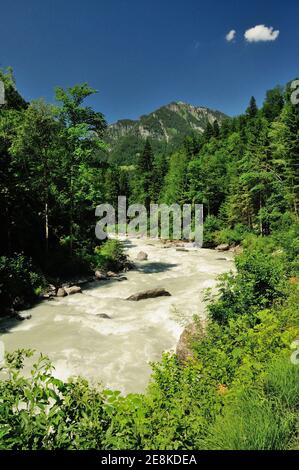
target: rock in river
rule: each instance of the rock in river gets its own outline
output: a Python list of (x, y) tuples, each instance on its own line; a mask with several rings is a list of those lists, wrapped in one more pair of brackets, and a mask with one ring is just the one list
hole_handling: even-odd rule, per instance
[(58, 289), (57, 292), (56, 296), (59, 297), (65, 297), (67, 295), (66, 290), (62, 287)]
[(216, 248), (217, 251), (222, 252), (228, 251), (230, 247), (229, 244), (220, 244), (222, 245), (218, 245)]
[(148, 254), (142, 251), (138, 253), (137, 258), (138, 261), (144, 261), (148, 260)]
[(110, 319), (112, 318), (108, 315), (104, 313), (99, 314), (95, 315), (100, 318), (106, 319)]
[(107, 274), (108, 277), (111, 278), (116, 278), (120, 275), (112, 271), (108, 271)]
[(32, 318), (32, 315), (29, 313), (24, 312), (22, 313), (18, 313), (16, 314), (16, 318), (21, 321), (28, 320)]
[(130, 296), (125, 300), (134, 301), (138, 301), (146, 299), (161, 297), (167, 297), (171, 296), (171, 294), (163, 288), (156, 288), (158, 289), (154, 289), (140, 292)]
[(98, 270), (96, 271), (95, 272), (95, 276), (97, 280), (107, 280), (107, 275), (104, 273)]
[(81, 287), (77, 286), (71, 286), (73, 287), (65, 288), (65, 290), (67, 294), (67, 295), (71, 295), (75, 294), (82, 293)]

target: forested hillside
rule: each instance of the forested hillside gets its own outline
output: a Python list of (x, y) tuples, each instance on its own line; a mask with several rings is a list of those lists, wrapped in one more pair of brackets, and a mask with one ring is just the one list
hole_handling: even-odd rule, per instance
[(22, 351), (7, 355), (7, 362), (0, 370), (9, 374), (0, 383), (0, 448), (15, 449), (299, 449), (299, 371), (295, 340), (299, 340), (299, 106), (290, 102), (290, 85), (268, 91), (260, 110), (252, 97), (244, 115), (207, 125), (205, 132), (186, 137), (179, 149), (170, 154), (155, 151), (149, 137), (133, 165), (126, 167), (109, 162), (107, 145), (102, 142), (106, 125), (103, 115), (84, 106), (84, 98), (95, 92), (87, 85), (78, 85), (67, 90), (56, 89), (57, 107), (41, 101), (26, 103), (17, 92), (11, 73), (1, 72), (1, 78), (5, 83), (7, 104), (0, 109), (1, 252), (0, 265), (0, 297), (2, 314), (38, 297), (44, 285), (56, 276), (94, 270), (103, 260), (94, 236), (94, 208), (101, 202), (116, 203), (117, 195), (126, 195), (130, 202), (144, 203), (148, 207), (150, 202), (203, 203), (205, 210), (204, 242), (206, 247), (214, 247), (219, 244), (242, 245), (242, 253), (236, 256), (236, 271), (221, 277), (218, 296), (208, 293), (208, 320), (204, 324), (196, 318), (193, 334), (188, 337), (190, 353), (187, 361), (174, 354), (165, 354), (160, 363), (153, 365), (153, 377), (146, 394), (123, 396), (116, 392), (93, 387), (82, 379), (65, 382), (53, 378), (49, 361), (42, 357), (28, 380), (21, 373), (25, 356), (32, 353)]
[(121, 120), (108, 126), (105, 139), (109, 144), (109, 161), (123, 165), (135, 163), (144, 146), (145, 139), (149, 138), (156, 153), (161, 152), (169, 154), (182, 145), (185, 137), (195, 135), (202, 134), (206, 129), (208, 125), (212, 125), (216, 121), (221, 122), (226, 117), (223, 113), (205, 108), (193, 106), (182, 102), (173, 102), (147, 115), (141, 116), (140, 120)]
[(199, 134), (185, 138), (182, 147), (169, 156), (153, 152), (149, 138), (134, 167), (116, 169), (119, 173), (119, 190), (123, 190), (122, 183), (127, 176), (127, 194), (132, 202), (144, 202), (148, 196), (152, 202), (181, 203), (203, 203), (205, 208), (206, 222), (205, 244), (212, 246), (220, 242), (239, 243), (247, 232), (263, 235), (268, 235), (280, 227), (283, 221), (295, 219), (298, 213), (298, 107), (291, 104), (289, 86), (284, 89), (278, 87), (267, 92), (262, 109), (258, 110), (255, 99), (252, 97), (244, 115), (224, 120), (220, 127), (216, 120), (213, 126), (209, 124), (203, 135)]

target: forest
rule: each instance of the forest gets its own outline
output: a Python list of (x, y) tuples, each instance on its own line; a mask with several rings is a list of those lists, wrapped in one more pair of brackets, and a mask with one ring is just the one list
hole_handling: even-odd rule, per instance
[[(204, 133), (188, 135), (176, 149), (155, 151), (155, 143), (147, 139), (141, 152), (131, 156), (130, 166), (111, 159), (106, 135), (107, 125), (104, 115), (86, 105), (85, 99), (97, 92), (86, 83), (55, 91), (55, 105), (38, 100), (27, 103), (18, 92), (12, 69), (0, 71), (0, 78), (5, 86), (5, 105), (0, 106), (0, 316), (12, 315), (38, 301), (49, 284), (59, 285), (62, 280), (77, 274), (88, 274), (104, 267), (121, 269), (126, 260), (118, 241), (101, 242), (95, 238), (95, 207), (103, 202), (117, 206), (118, 195), (126, 196), (129, 202), (143, 204), (148, 208), (151, 203), (203, 204), (205, 213), (204, 228), (204, 248), (213, 248), (220, 244), (241, 247), (235, 259), (236, 270), (220, 277), (218, 295), (207, 292), (208, 324), (204, 327), (195, 317), (196, 333), (190, 338), (191, 358), (182, 362), (176, 354), (165, 353), (159, 362), (152, 364), (153, 374), (146, 393), (127, 395), (93, 386), (81, 378), (65, 381), (54, 378), (52, 364), (47, 357), (26, 349), (6, 354), (5, 363), (0, 366), (0, 449), (205, 449), (260, 450), (299, 449), (299, 367), (298, 363), (299, 313), (299, 106), (291, 102), (291, 83), (267, 91), (263, 104), (259, 109), (253, 96), (243, 115), (208, 123)], [(29, 379), (22, 374), (24, 363), (32, 356), (37, 357)]]

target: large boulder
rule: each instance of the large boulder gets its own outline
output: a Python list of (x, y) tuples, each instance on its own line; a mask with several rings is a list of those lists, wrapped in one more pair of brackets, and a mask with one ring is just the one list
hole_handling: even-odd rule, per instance
[(95, 272), (95, 278), (100, 281), (102, 280), (106, 280), (107, 279), (107, 275), (101, 271), (97, 270)]
[(111, 278), (116, 278), (120, 275), (112, 271), (108, 271), (107, 274), (108, 277)]
[(138, 253), (137, 256), (137, 260), (140, 261), (147, 261), (148, 259), (148, 254), (142, 251)]
[(193, 342), (203, 339), (205, 335), (206, 323), (197, 321), (190, 324), (185, 328), (180, 337), (179, 341), (177, 345), (176, 352), (179, 362), (183, 364), (190, 360), (194, 359), (194, 353), (192, 347)]
[(67, 294), (68, 295), (72, 295), (80, 293), (82, 293), (82, 291), (81, 287), (77, 286), (70, 286), (72, 287), (65, 288), (65, 290)]
[(222, 245), (218, 245), (216, 248), (217, 251), (222, 252), (229, 251), (230, 247), (229, 244), (220, 244)]
[(26, 312), (21, 312), (23, 313), (18, 312), (17, 314), (16, 312), (16, 318), (20, 321), (29, 320), (33, 317), (32, 316), (31, 314)]
[(138, 301), (153, 298), (163, 297), (167, 297), (171, 296), (171, 294), (163, 288), (156, 288), (158, 289), (154, 289), (140, 292), (130, 296), (125, 300), (132, 301)]
[(65, 297), (67, 294), (65, 288), (61, 287), (62, 288), (58, 288), (56, 295), (58, 297)]
[(45, 291), (41, 294), (41, 298), (46, 299), (51, 299), (51, 298), (56, 296), (56, 287), (54, 285), (50, 284), (49, 284)]

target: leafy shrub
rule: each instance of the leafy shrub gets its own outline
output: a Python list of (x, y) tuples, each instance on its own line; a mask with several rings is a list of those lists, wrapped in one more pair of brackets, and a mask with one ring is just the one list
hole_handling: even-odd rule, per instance
[(216, 245), (221, 244), (237, 245), (241, 244), (248, 233), (249, 232), (247, 227), (241, 224), (237, 224), (233, 229), (227, 228), (222, 229), (219, 231), (215, 233), (215, 241)]
[(81, 379), (65, 383), (53, 377), (51, 364), (47, 358), (43, 356), (33, 365), (30, 379), (25, 378), (21, 373), (25, 357), (32, 357), (33, 351), (19, 351), (7, 355), (7, 362), (0, 370), (8, 379), (0, 381), (1, 404), (0, 409), (0, 449), (73, 449), (100, 448), (103, 435), (109, 421), (108, 416), (105, 412), (104, 399), (101, 392), (89, 386), (87, 382)]
[(220, 292), (220, 298), (209, 305), (209, 311), (212, 319), (225, 323), (231, 318), (270, 307), (274, 301), (286, 296), (285, 287), (286, 283), (285, 264), (283, 256), (269, 252), (262, 247), (252, 247), (236, 258), (237, 274), (230, 273), (221, 277)]
[(104, 244), (99, 247), (95, 248), (95, 262), (96, 266), (94, 267), (101, 269), (105, 271), (111, 270), (118, 271), (122, 270), (125, 266), (127, 262), (127, 258), (124, 253), (124, 249), (122, 244), (117, 240), (107, 240)]
[(30, 259), (21, 254), (13, 256), (15, 257), (0, 257), (0, 307), (4, 313), (5, 309), (13, 307), (13, 308), (18, 309), (24, 308), (27, 302), (31, 302), (39, 291), (45, 284), (45, 279), (37, 269), (33, 265)]
[(222, 223), (220, 219), (213, 215), (209, 215), (206, 219), (204, 223), (204, 230), (203, 235), (204, 247), (208, 248), (215, 247), (218, 243), (216, 238), (217, 236), (217, 232), (219, 232), (222, 226)]
[(281, 248), (284, 252), (287, 260), (289, 264), (289, 270), (291, 275), (296, 275), (299, 271), (299, 224), (297, 220), (290, 225), (282, 226), (279, 231), (274, 234), (273, 238), (275, 241), (276, 245), (280, 245)]

